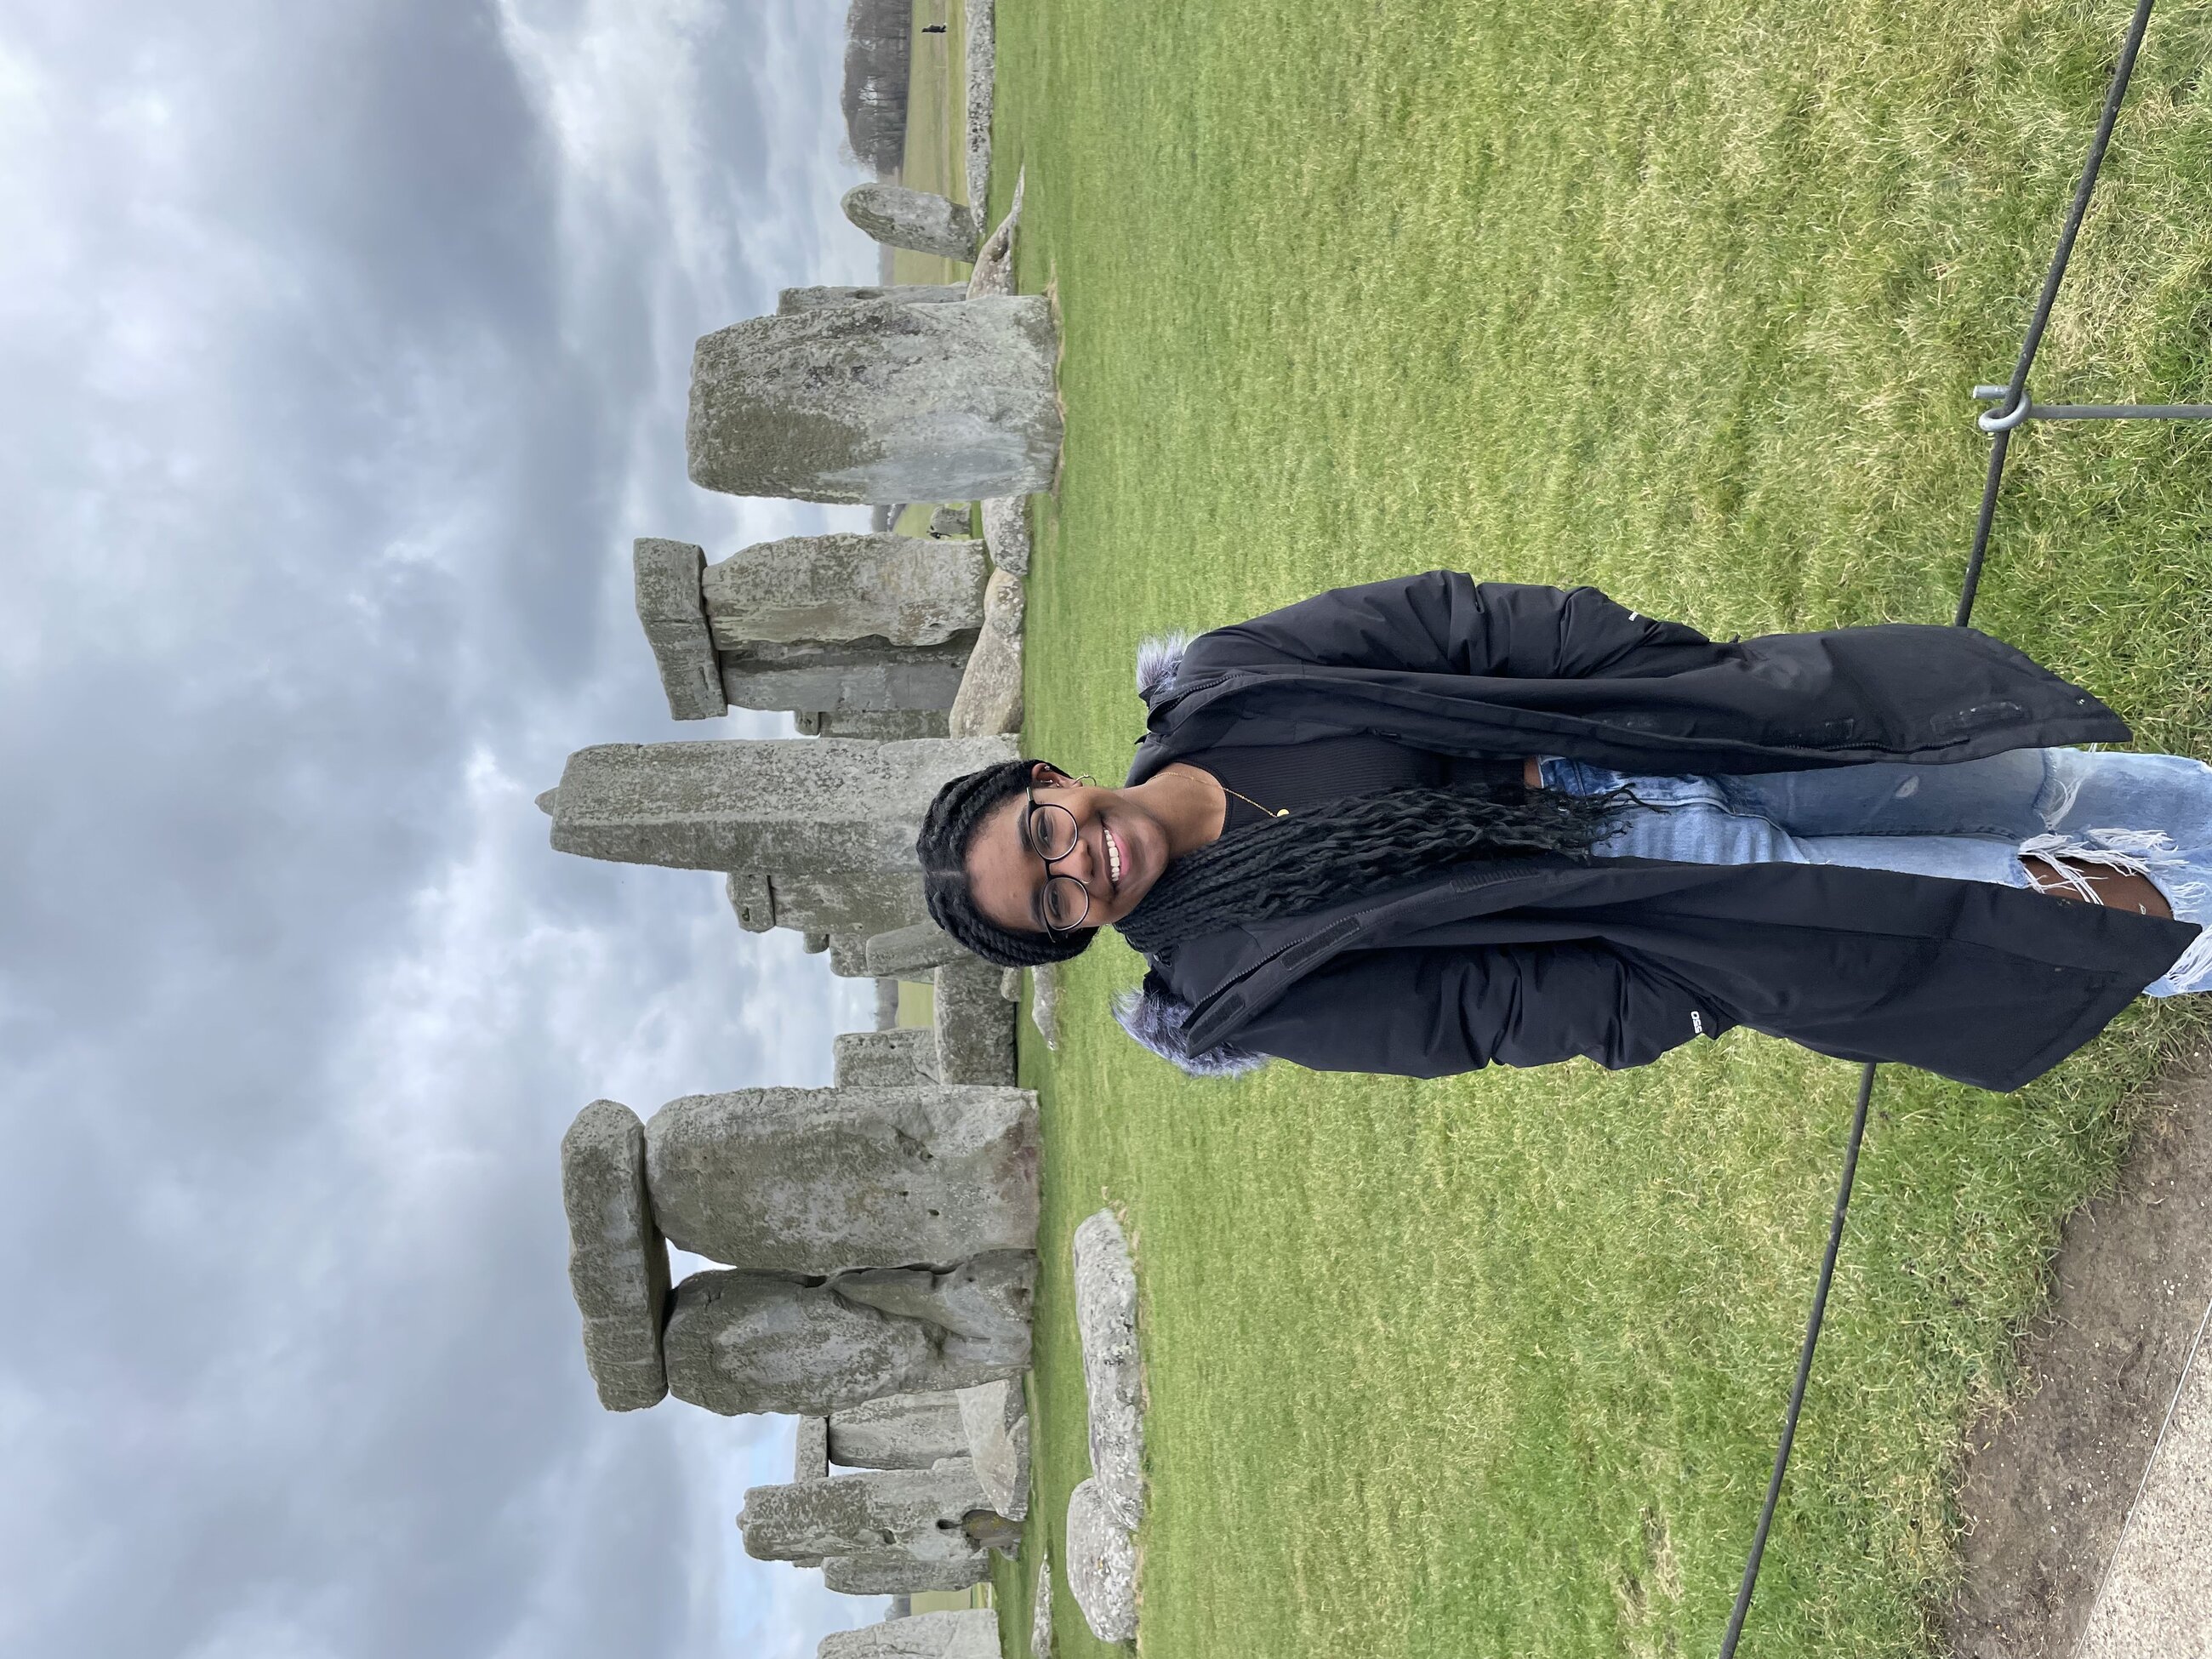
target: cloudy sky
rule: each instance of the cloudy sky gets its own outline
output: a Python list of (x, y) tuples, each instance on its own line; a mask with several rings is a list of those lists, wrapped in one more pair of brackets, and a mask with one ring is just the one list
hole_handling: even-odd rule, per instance
[(856, 521), (795, 504), (709, 496), (684, 480), (681, 428), (691, 340), (771, 306), (782, 284), (872, 280), (874, 251), (836, 210), (851, 181), (836, 109), (842, 6), (802, 0), (0, 0), (0, 1227), (7, 1231), (0, 1372), (0, 1653), (48, 1659), (810, 1656), (822, 1631), (879, 1617), (882, 1603), (827, 1595), (816, 1576), (746, 1560), (732, 1520), (747, 1484), (788, 1477), (789, 1420), (714, 1418), (677, 1403), (616, 1418), (594, 1404), (566, 1290), (556, 1144), (576, 1109), (605, 1093), (642, 1109), (691, 1090), (828, 1080), (830, 1034), (867, 1023), (861, 1000), (788, 936), (741, 933), (710, 877), (557, 857), (532, 799), (587, 742), (767, 733), (778, 716), (672, 727), (627, 597), (630, 537), (687, 538), (719, 556), (748, 539)]

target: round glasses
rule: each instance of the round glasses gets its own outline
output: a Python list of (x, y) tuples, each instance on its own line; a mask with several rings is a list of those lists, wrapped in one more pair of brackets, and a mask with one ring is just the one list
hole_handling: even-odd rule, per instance
[(1041, 914), (1048, 932), (1056, 936), (1080, 927), (1087, 916), (1091, 895), (1082, 881), (1071, 875), (1053, 872), (1051, 866), (1074, 851), (1079, 829), (1073, 814), (1061, 805), (1036, 803), (1032, 784), (1025, 823), (1028, 843), (1043, 862), (1047, 872)]

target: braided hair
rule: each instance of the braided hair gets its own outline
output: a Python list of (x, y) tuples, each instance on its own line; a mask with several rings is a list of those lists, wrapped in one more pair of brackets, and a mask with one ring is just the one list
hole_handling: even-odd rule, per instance
[(1449, 787), (1408, 787), (1348, 797), (1291, 817), (1272, 818), (1231, 832), (1170, 864), (1140, 903), (1115, 925), (1129, 945), (1149, 957), (1191, 939), (1235, 927), (1306, 912), (1402, 884), (1448, 866), (1547, 853), (1578, 854), (1604, 837), (1626, 793), (1582, 798), (1547, 788), (1471, 784)]
[(939, 790), (927, 813), (916, 844), (923, 870), (924, 896), (932, 919), (960, 945), (984, 960), (1003, 967), (1036, 967), (1073, 958), (1089, 945), (1097, 929), (1086, 927), (1060, 935), (1006, 929), (985, 916), (975, 902), (965, 863), (970, 843), (984, 820), (1009, 799), (1024, 796), (1037, 763), (1030, 758), (1000, 763), (951, 780)]
[[(1209, 932), (1321, 908), (1349, 897), (1400, 885), (1449, 865), (1547, 853), (1579, 854), (1604, 837), (1626, 793), (1588, 798), (1517, 786), (1401, 788), (1360, 795), (1225, 833), (1211, 844), (1171, 861), (1143, 900), (1115, 926), (1128, 944), (1148, 957)], [(1036, 762), (1020, 759), (955, 778), (942, 788), (928, 810), (918, 842), (928, 908), (937, 924), (970, 952), (1001, 966), (1035, 966), (1073, 958), (1090, 945), (1096, 927), (1059, 936), (1006, 929), (983, 915), (974, 902), (964, 862), (973, 836), (991, 811), (1026, 791)]]

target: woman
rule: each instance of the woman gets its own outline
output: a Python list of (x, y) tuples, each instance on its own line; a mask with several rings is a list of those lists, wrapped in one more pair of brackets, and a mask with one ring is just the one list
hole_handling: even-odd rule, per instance
[(919, 841), (932, 915), (968, 949), (1006, 966), (1066, 959), (1110, 924), (1148, 959), (1145, 988), (1119, 1012), (1133, 1036), (1193, 1072), (1233, 1073), (1276, 1056), (1315, 1068), (1427, 1076), (1586, 1056), (1613, 1068), (1644, 1064), (1684, 1042), (1744, 1024), (1850, 1060), (1903, 1061), (1994, 1091), (2021, 1087), (2083, 1044), (2137, 994), (2169, 994), (2212, 985), (2212, 771), (2193, 760), (2068, 749), (2130, 737), (2105, 705), (1990, 637), (1966, 629), (1891, 625), (1723, 642), (1626, 610), (1597, 592), (1484, 582), (1443, 571), (1334, 591), (1160, 653), (1139, 667), (1150, 726), (1122, 788), (1097, 788), (1042, 763), (1016, 762), (954, 780), (936, 798)]

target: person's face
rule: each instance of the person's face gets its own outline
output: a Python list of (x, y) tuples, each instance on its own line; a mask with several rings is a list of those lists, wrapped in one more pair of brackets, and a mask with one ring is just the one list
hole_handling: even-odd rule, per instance
[[(1167, 830), (1143, 803), (1127, 792), (1081, 784), (1041, 762), (1035, 768), (1032, 793), (1037, 807), (1063, 809), (1067, 817), (1044, 811), (1031, 823), (1030, 799), (1017, 795), (983, 820), (970, 844), (966, 860), (973, 897), (982, 915), (1009, 932), (1048, 933), (1048, 877), (1066, 877), (1081, 886), (1080, 896), (1063, 884), (1061, 894), (1075, 902), (1060, 908), (1061, 915), (1089, 906), (1078, 926), (1085, 928), (1111, 924), (1127, 914), (1144, 898), (1170, 860)], [(1055, 853), (1048, 871), (1043, 854)]]

